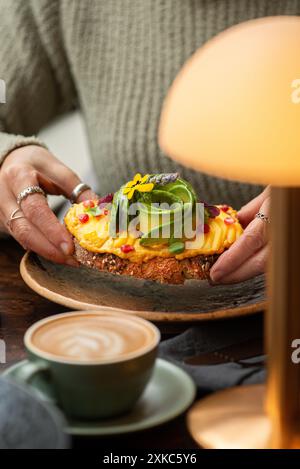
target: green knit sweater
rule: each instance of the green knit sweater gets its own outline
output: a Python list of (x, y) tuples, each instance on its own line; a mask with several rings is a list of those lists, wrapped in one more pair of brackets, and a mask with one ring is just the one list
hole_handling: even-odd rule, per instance
[[(92, 155), (101, 193), (113, 191), (136, 172), (151, 173), (176, 170), (178, 166), (159, 150), (157, 142), (157, 127), (163, 100), (171, 83), (185, 61), (192, 53), (214, 35), (236, 23), (257, 17), (282, 14), (298, 14), (300, 10), (300, 0), (0, 0), (0, 78), (6, 81), (7, 95), (7, 104), (0, 104), (0, 160), (14, 148), (32, 143), (43, 144), (33, 136), (56, 116), (73, 109), (80, 108), (85, 120)], [(261, 188), (222, 180), (182, 168), (178, 170), (194, 185), (201, 197), (215, 203), (221, 202), (233, 204), (238, 207), (257, 194)]]

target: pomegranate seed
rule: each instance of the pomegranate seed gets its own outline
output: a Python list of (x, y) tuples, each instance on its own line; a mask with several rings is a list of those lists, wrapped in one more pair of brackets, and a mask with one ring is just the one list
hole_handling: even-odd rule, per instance
[(208, 224), (204, 224), (203, 232), (206, 233), (208, 233), (210, 230), (210, 226)]
[(83, 202), (83, 206), (86, 208), (92, 208), (96, 205), (95, 204), (92, 200), (86, 200)]
[(227, 205), (223, 205), (221, 208), (222, 211), (227, 212), (229, 210), (229, 206)]
[(121, 251), (124, 253), (128, 253), (133, 251), (136, 249), (133, 246), (129, 245), (125, 245), (127, 244), (121, 246)]
[(112, 202), (114, 194), (110, 193), (103, 197), (98, 200), (97, 204), (99, 205), (106, 204)]
[(78, 217), (79, 221), (82, 223), (87, 223), (89, 219), (89, 215), (86, 213), (82, 214), (81, 213)]
[(109, 211), (110, 210), (104, 209), (104, 212), (103, 210), (104, 215), (108, 215)]
[(224, 219), (224, 223), (228, 225), (230, 225), (234, 223), (235, 223), (235, 219), (234, 219), (231, 217), (227, 217)]

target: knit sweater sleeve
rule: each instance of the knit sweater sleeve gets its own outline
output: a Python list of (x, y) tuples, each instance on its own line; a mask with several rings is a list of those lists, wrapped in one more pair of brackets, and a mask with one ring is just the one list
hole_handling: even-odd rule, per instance
[(60, 28), (59, 13), (59, 0), (15, 0), (11, 1), (0, 0), (0, 78), (5, 82), (6, 94), (5, 104), (0, 100), (0, 165), (9, 152), (19, 147), (31, 144), (45, 146), (35, 135), (39, 130), (56, 116), (70, 110), (76, 106), (76, 95), (75, 88), (65, 52)]

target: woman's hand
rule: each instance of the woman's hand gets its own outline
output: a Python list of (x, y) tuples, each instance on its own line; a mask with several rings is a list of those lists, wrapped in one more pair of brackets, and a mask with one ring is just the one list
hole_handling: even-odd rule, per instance
[[(45, 197), (41, 194), (31, 194), (21, 202), (21, 208), (25, 218), (14, 219), (9, 227), (7, 223), (12, 213), (18, 206), (16, 200), (19, 193), (28, 186), (39, 186), (48, 194), (62, 195), (69, 197), (73, 189), (80, 181), (77, 175), (57, 159), (47, 150), (39, 146), (30, 145), (12, 151), (6, 158), (0, 170), (0, 222), (7, 230), (25, 249), (29, 249), (52, 261), (59, 263), (66, 263), (70, 265), (78, 265), (72, 257), (74, 246), (69, 232), (58, 220), (48, 205)], [(85, 191), (78, 200), (95, 197), (91, 191)]]
[(270, 201), (270, 189), (268, 186), (263, 192), (238, 211), (238, 217), (245, 230), (239, 239), (226, 251), (221, 255), (213, 266), (210, 273), (211, 278), (214, 283), (233, 283), (242, 281), (264, 272), (265, 270), (268, 253), (267, 236), (267, 224), (265, 221), (254, 217), (259, 211), (267, 216), (269, 215)]

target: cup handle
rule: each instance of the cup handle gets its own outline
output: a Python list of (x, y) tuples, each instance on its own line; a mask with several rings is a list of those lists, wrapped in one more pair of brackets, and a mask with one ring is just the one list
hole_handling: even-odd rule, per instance
[[(19, 371), (18, 376), (14, 379), (21, 384), (31, 385), (31, 382), (34, 377), (40, 374), (45, 374), (50, 375), (50, 367), (46, 363), (40, 362), (27, 361), (22, 367)], [(56, 399), (47, 395), (35, 387), (31, 386), (31, 390), (37, 397), (46, 402), (51, 403), (55, 405)]]
[(48, 373), (49, 371), (49, 366), (45, 363), (37, 363), (30, 361), (28, 361), (28, 362), (24, 364), (20, 370), (19, 369), (18, 377), (20, 381), (26, 384), (30, 384), (32, 380), (37, 374), (43, 373)]

